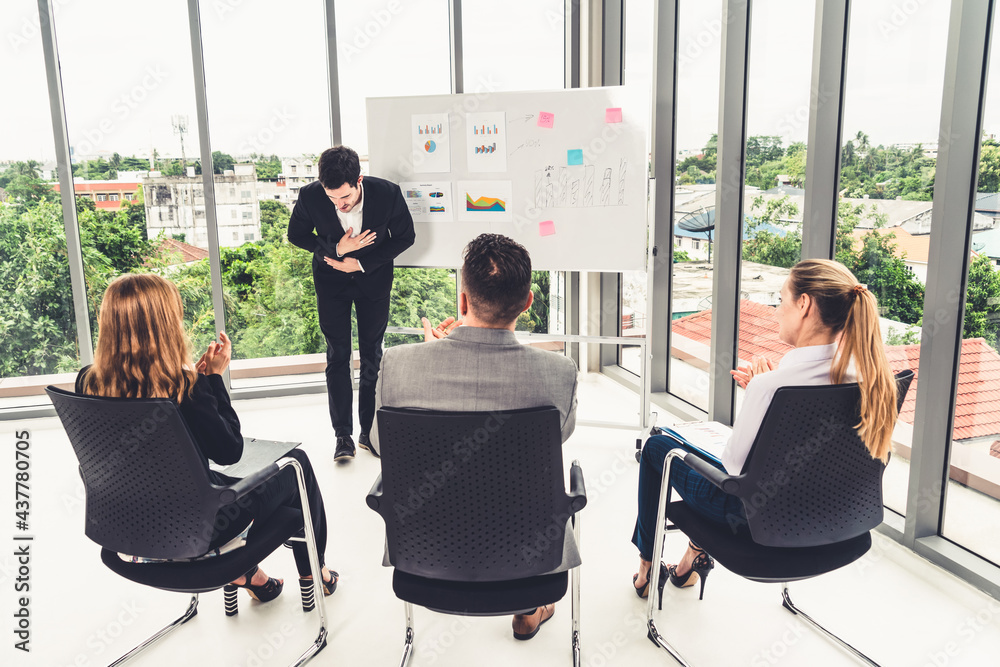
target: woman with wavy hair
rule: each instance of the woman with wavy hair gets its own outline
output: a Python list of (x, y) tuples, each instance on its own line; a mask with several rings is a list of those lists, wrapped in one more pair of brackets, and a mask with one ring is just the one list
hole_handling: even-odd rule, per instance
[[(754, 357), (750, 365), (731, 372), (738, 384), (746, 389), (743, 404), (722, 457), (721, 469), (732, 475), (740, 474), (775, 391), (782, 386), (834, 384), (858, 381), (861, 390), (860, 411), (861, 421), (855, 428), (872, 457), (887, 463), (891, 447), (891, 437), (897, 416), (896, 385), (882, 344), (876, 299), (845, 266), (831, 260), (805, 260), (795, 264), (783, 286), (776, 313), (780, 340), (795, 347), (784, 356), (779, 369), (764, 357)], [(663, 467), (668, 451), (682, 444), (668, 434), (649, 437), (642, 452), (638, 494), (638, 515), (632, 540), (640, 552), (640, 567), (632, 582), (637, 596), (647, 598)], [(728, 526), (746, 522), (743, 502), (717, 488), (680, 460), (673, 461), (670, 483), (692, 510), (708, 520)], [(660, 594), (666, 579), (679, 588), (690, 586), (701, 580), (701, 592), (715, 561), (691, 542), (677, 565), (661, 565)]]
[[(224, 332), (220, 332), (220, 342), (212, 342), (197, 363), (192, 363), (188, 338), (184, 332), (182, 300), (175, 284), (155, 274), (124, 274), (109, 283), (100, 310), (98, 340), (93, 364), (82, 369), (76, 380), (76, 393), (110, 397), (174, 399), (199, 448), (207, 459), (223, 465), (237, 462), (242, 456), (244, 444), (239, 419), (232, 407), (222, 376), (231, 359), (231, 342)], [(281, 506), (300, 507), (294, 469), (286, 468), (260, 488), (262, 492), (251, 494), (250, 506), (235, 505), (221, 509), (212, 533), (210, 549), (216, 550), (242, 535), (253, 518), (263, 518)], [(322, 566), (326, 541), (326, 520), (322, 497), (307, 455), (300, 449), (288, 453), (302, 464)], [(250, 595), (263, 603), (275, 599), (282, 590), (283, 580), (271, 578), (256, 566), (225, 588), (233, 595), (236, 587), (245, 587)], [(293, 551), (302, 587), (311, 586), (307, 548), (303, 542), (295, 541)], [(323, 565), (324, 591), (328, 596), (335, 589), (339, 576)], [(237, 481), (210, 470), (213, 480), (222, 485)]]

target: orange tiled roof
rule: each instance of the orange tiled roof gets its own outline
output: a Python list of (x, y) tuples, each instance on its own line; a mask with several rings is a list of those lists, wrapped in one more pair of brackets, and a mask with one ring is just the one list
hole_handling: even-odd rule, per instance
[[(963, 339), (961, 352), (953, 434), (953, 441), (994, 435), (1000, 433), (1000, 355), (981, 338)], [(908, 367), (918, 374), (920, 345), (907, 345), (886, 347), (887, 355), (894, 372)], [(913, 423), (915, 408), (918, 377), (915, 377), (899, 416), (904, 422)]]
[[(740, 305), (739, 353), (741, 359), (748, 361), (754, 355), (763, 355), (776, 362), (787, 352), (793, 348), (778, 339), (774, 307), (747, 300), (741, 300)], [(712, 310), (710, 309), (679, 318), (672, 322), (672, 331), (700, 343), (710, 344), (711, 336), (711, 320)]]
[[(1000, 355), (981, 338), (962, 340), (953, 440), (962, 440), (1000, 434)], [(746, 300), (740, 300), (739, 356), (744, 362), (754, 355), (763, 355), (777, 363), (792, 347), (778, 340), (778, 326), (774, 316), (774, 308)], [(710, 343), (712, 310), (707, 310), (675, 320), (672, 324), (673, 332), (703, 344)], [(886, 346), (887, 357), (894, 373), (908, 368), (919, 374), (920, 345)], [(899, 415), (902, 421), (910, 424), (914, 423), (918, 378), (915, 376)]]
[(172, 238), (163, 238), (154, 253), (155, 256), (165, 259), (174, 260), (172, 263), (176, 264), (181, 263), (186, 263), (203, 259), (208, 258), (208, 251)]

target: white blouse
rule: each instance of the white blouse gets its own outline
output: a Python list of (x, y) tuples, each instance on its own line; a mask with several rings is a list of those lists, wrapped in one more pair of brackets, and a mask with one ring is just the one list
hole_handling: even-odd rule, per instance
[[(827, 345), (819, 345), (796, 348), (786, 353), (777, 369), (754, 376), (747, 385), (741, 410), (735, 420), (732, 433), (722, 456), (722, 461), (726, 471), (733, 475), (740, 474), (768, 407), (776, 390), (784, 386), (815, 385), (831, 384), (830, 372), (838, 346), (837, 342)], [(848, 368), (843, 382), (856, 382), (853, 362)]]

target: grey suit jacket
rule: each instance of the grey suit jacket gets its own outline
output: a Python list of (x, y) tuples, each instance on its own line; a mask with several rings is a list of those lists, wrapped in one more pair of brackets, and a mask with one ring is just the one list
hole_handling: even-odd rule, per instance
[[(445, 338), (431, 342), (388, 348), (383, 355), (376, 390), (376, 410), (382, 406), (450, 411), (475, 411), (508, 410), (552, 405), (560, 411), (562, 442), (569, 438), (575, 428), (576, 408), (577, 369), (575, 363), (567, 357), (520, 344), (510, 330), (460, 326)], [(562, 571), (580, 564), (579, 553), (571, 532), (567, 526), (563, 562), (556, 571)], [(369, 436), (377, 451), (379, 447), (377, 418)]]
[[(376, 407), (420, 408), (448, 411), (481, 411), (518, 409), (552, 405), (560, 411), (562, 440), (566, 441), (575, 429), (577, 370), (574, 362), (569, 358), (520, 344), (510, 330), (460, 326), (446, 338), (428, 343), (399, 346), (384, 350), (376, 391)], [(374, 446), (378, 449), (377, 423), (370, 434)]]

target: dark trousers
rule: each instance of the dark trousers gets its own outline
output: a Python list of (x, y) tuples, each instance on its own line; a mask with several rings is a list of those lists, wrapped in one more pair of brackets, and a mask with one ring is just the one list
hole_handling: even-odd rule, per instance
[(331, 420), (336, 436), (348, 436), (353, 434), (353, 384), (351, 374), (352, 339), (351, 332), (351, 304), (356, 310), (360, 359), (359, 403), (358, 410), (361, 432), (369, 434), (375, 415), (375, 392), (382, 353), (382, 346), (389, 315), (389, 297), (374, 299), (364, 296), (353, 281), (348, 287), (329, 285), (323, 273), (314, 270), (320, 328), (327, 341), (327, 356), (326, 377)]
[[(657, 517), (660, 501), (660, 487), (667, 453), (674, 448), (681, 448), (682, 444), (671, 435), (657, 435), (649, 438), (644, 445), (640, 463), (638, 493), (638, 514), (632, 540), (644, 560), (652, 561)], [(741, 499), (726, 493), (712, 484), (703, 476), (679, 460), (674, 460), (671, 470), (670, 484), (692, 510), (708, 520), (728, 526), (745, 525), (745, 512)], [(723, 469), (722, 465), (713, 462), (717, 467)]]
[[(297, 481), (294, 469), (286, 467), (277, 475), (239, 501), (220, 510), (216, 520), (216, 530), (213, 536), (211, 548), (221, 546), (235, 537), (253, 520), (262, 522), (281, 506), (301, 510)], [(322, 495), (307, 454), (299, 449), (293, 449), (286, 455), (294, 458), (301, 463), (321, 567), (325, 562), (325, 549), (327, 541), (326, 517)], [(311, 575), (306, 544), (300, 541), (293, 541), (292, 548), (297, 570), (300, 576)], [(252, 526), (247, 538), (250, 542), (255, 534)]]

